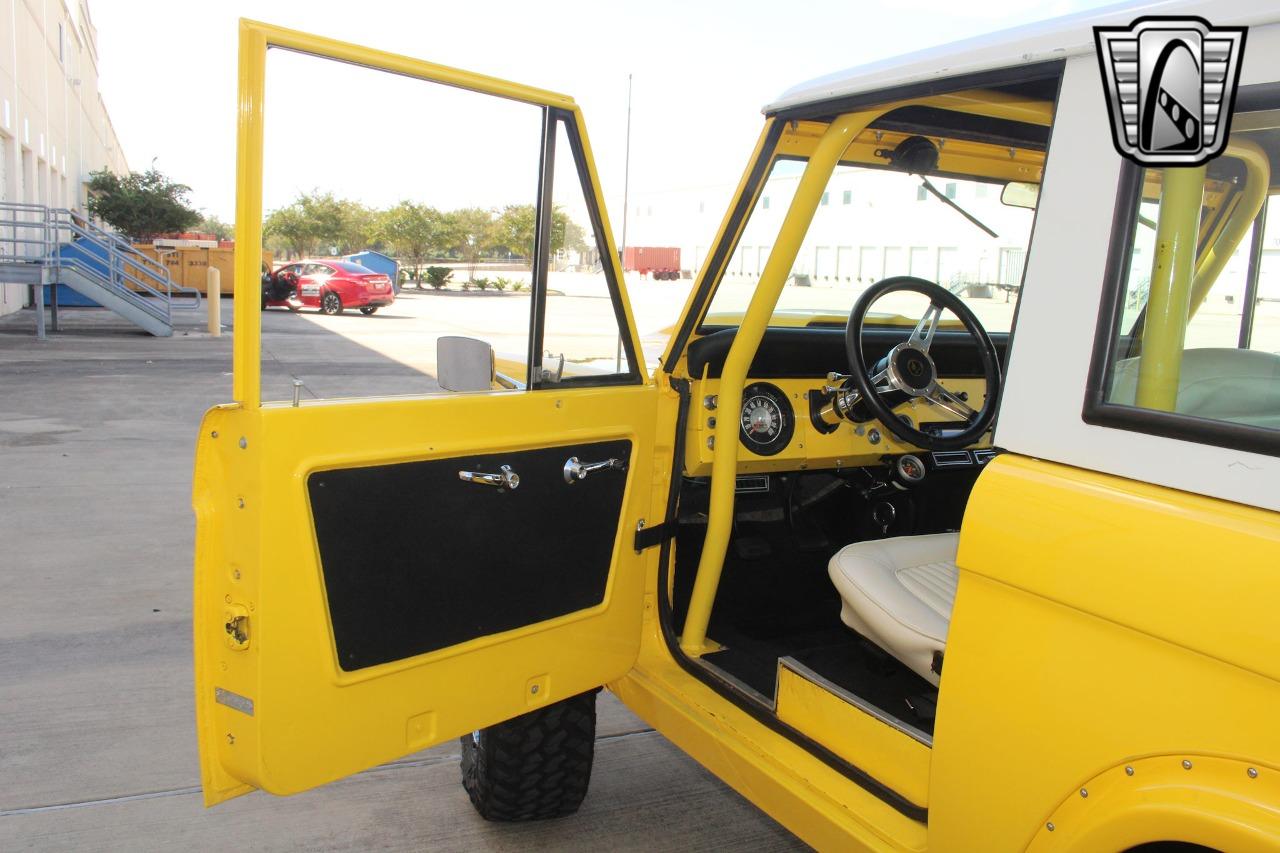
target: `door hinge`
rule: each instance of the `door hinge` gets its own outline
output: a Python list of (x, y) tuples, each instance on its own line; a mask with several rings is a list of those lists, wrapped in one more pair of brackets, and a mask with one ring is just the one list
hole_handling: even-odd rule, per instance
[(656, 525), (652, 527), (646, 527), (643, 519), (637, 525), (634, 543), (634, 549), (637, 554), (649, 548), (663, 543), (674, 536), (674, 526), (666, 523)]
[(229, 604), (224, 607), (224, 627), (228, 646), (235, 650), (246, 650), (249, 646), (249, 617), (247, 609), (241, 605)]

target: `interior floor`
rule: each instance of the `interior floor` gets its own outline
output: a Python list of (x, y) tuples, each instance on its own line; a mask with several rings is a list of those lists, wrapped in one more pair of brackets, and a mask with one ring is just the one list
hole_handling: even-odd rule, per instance
[[(837, 475), (824, 473), (771, 475), (767, 492), (737, 494), (734, 527), (708, 629), (708, 637), (722, 648), (701, 657), (702, 663), (771, 709), (774, 703), (779, 659), (790, 656), (842, 690), (895, 719), (932, 736), (938, 689), (841, 622), (841, 600), (827, 573), (828, 562), (837, 550), (854, 541), (957, 529), (977, 470), (940, 472), (909, 492), (892, 487), (879, 469), (856, 469)], [(694, 479), (684, 482), (675, 554), (672, 611), (677, 634), (682, 630), (705, 534), (707, 481)]]

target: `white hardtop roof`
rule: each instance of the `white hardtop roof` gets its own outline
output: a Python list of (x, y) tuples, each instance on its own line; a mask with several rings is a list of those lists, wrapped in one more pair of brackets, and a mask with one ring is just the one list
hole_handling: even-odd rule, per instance
[(1273, 6), (1253, 0), (1215, 0), (1211, 2), (1191, 2), (1180, 0), (1137, 0), (1001, 31), (836, 72), (795, 86), (764, 108), (766, 114), (813, 103), (933, 80), (1069, 57), (1094, 50), (1093, 26), (1128, 26), (1135, 18), (1151, 15), (1200, 16), (1214, 25), (1253, 25), (1280, 20), (1280, 12)]

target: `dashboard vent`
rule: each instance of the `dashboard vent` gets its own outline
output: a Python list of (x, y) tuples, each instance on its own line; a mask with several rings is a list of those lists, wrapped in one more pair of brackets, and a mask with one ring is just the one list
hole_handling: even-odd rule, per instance
[(972, 460), (968, 451), (964, 450), (950, 451), (933, 452), (931, 456), (933, 464), (937, 468), (963, 467), (972, 464)]
[(751, 475), (749, 476), (738, 476), (736, 479), (736, 493), (747, 493), (768, 492), (770, 488), (769, 475)]
[(975, 460), (978, 465), (984, 465), (997, 455), (996, 450), (986, 449), (981, 450), (974, 450), (973, 455)]

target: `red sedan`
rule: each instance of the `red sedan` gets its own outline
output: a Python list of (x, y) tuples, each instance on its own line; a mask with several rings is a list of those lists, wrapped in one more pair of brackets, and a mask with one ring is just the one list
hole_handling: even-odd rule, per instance
[(294, 310), (303, 307), (318, 308), (321, 313), (332, 315), (340, 314), (347, 308), (358, 308), (362, 314), (371, 315), (383, 306), (393, 304), (395, 296), (390, 278), (358, 264), (346, 261), (327, 259), (298, 261), (279, 268), (272, 275), (264, 296), (264, 306), (288, 307)]

